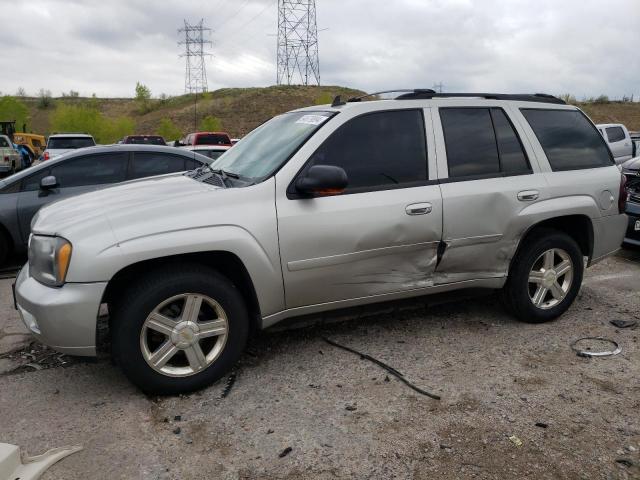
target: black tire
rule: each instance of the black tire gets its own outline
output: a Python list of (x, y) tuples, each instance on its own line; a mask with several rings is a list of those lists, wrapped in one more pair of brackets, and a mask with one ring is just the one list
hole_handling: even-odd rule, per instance
[[(124, 294), (113, 302), (113, 309), (111, 325), (112, 355), (127, 377), (145, 393), (166, 395), (184, 393), (203, 388), (218, 380), (231, 369), (240, 356), (246, 344), (249, 331), (249, 317), (242, 295), (228, 279), (214, 270), (198, 265), (169, 265), (151, 271), (127, 286)], [(206, 295), (220, 304), (226, 313), (228, 320), (228, 337), (220, 354), (212, 364), (200, 371), (189, 376), (181, 377), (171, 377), (156, 371), (147, 362), (143, 356), (140, 344), (141, 333), (144, 322), (153, 309), (168, 298), (185, 293)]]
[[(573, 238), (562, 232), (552, 229), (540, 229), (531, 234), (524, 242), (512, 262), (507, 282), (503, 290), (503, 299), (506, 307), (518, 320), (529, 323), (541, 323), (553, 320), (560, 316), (571, 306), (579, 291), (582, 281), (584, 271), (583, 254), (580, 248)], [(554, 306), (544, 309), (535, 306), (530, 296), (530, 288), (535, 289), (535, 285), (529, 283), (529, 275), (535, 263), (543, 253), (553, 248), (560, 249), (568, 254), (573, 265), (573, 276), (570, 286), (563, 299)]]

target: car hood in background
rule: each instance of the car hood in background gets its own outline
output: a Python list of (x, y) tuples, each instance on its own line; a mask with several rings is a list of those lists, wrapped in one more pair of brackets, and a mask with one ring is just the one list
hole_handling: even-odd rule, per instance
[(633, 158), (628, 160), (622, 164), (623, 171), (626, 170), (633, 170), (637, 171), (640, 170), (640, 157), (635, 157)]
[(32, 230), (36, 233), (63, 235), (83, 225), (91, 225), (91, 219), (98, 216), (105, 216), (110, 220), (125, 216), (144, 222), (169, 214), (165, 207), (179, 205), (183, 208), (197, 208), (199, 196), (208, 194), (221, 188), (199, 182), (180, 174), (148, 178), (124, 183), (55, 202), (42, 208), (33, 219)]

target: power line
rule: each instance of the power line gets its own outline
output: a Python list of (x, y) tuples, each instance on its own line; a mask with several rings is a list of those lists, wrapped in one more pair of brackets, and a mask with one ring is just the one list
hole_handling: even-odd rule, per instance
[(263, 14), (270, 8), (272, 7), (277, 0), (273, 0), (266, 4), (264, 8), (255, 15), (235, 29), (231, 31), (231, 33), (225, 35), (223, 40), (217, 43), (218, 47), (225, 44), (232, 38), (243, 30), (247, 26), (258, 18)]
[(241, 5), (239, 9), (236, 11), (229, 17), (220, 24), (218, 25), (218, 29), (222, 26), (229, 23), (230, 19), (231, 20), (240, 13), (243, 9), (248, 4), (249, 0), (245, 0)]
[(278, 32), (277, 55), (277, 84), (301, 84), (305, 85), (314, 84), (320, 85), (320, 78), (315, 0), (278, 0)]

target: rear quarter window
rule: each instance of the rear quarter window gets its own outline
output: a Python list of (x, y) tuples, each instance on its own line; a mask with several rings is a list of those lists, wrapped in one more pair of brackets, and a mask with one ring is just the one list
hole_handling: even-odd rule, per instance
[(532, 128), (544, 151), (553, 171), (559, 171), (603, 167), (613, 165), (613, 161), (609, 150), (603, 138), (582, 112), (577, 110), (541, 109), (521, 109), (522, 113)]

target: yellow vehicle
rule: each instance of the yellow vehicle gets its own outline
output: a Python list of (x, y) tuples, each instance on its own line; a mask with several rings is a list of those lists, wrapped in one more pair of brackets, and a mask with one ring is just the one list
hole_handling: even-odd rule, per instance
[(14, 143), (19, 144), (25, 145), (30, 149), (33, 154), (33, 158), (37, 159), (44, 151), (46, 147), (46, 141), (45, 136), (31, 133), (22, 133), (16, 132), (14, 135)]

